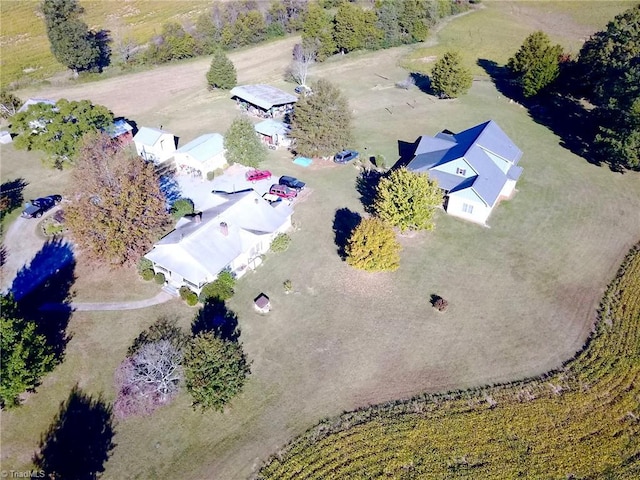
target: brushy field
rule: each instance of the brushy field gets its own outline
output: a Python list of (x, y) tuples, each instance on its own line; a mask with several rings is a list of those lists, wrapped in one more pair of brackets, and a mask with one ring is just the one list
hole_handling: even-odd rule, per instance
[[(461, 130), (492, 117), (524, 152), (522, 164), (525, 170), (514, 199), (500, 204), (486, 229), (439, 214), (436, 232), (403, 238), (402, 267), (395, 273), (367, 274), (351, 269), (337, 256), (333, 228), (337, 210), (363, 211), (355, 185), (358, 172), (353, 166), (315, 165), (306, 170), (291, 163), (283, 152), (272, 152), (265, 166), (277, 174), (290, 173), (307, 181), (312, 194), (296, 206), (292, 246), (284, 253), (267, 255), (262, 267), (242, 279), (229, 307), (237, 313), (243, 346), (252, 362), (252, 375), (245, 391), (222, 413), (192, 412), (186, 394), (150, 417), (115, 424), (114, 448), (103, 478), (245, 478), (256, 472), (269, 455), (318, 421), (363, 406), (411, 396), (510, 381), (537, 375), (559, 366), (579, 349), (591, 330), (601, 295), (625, 254), (640, 237), (640, 174), (617, 174), (589, 163), (560, 146), (560, 138), (532, 119), (525, 109), (503, 97), (487, 79), (478, 79), (467, 97), (441, 102), (414, 89), (406, 91), (393, 87), (408, 74), (398, 66), (411, 47), (382, 52), (348, 55), (314, 67), (311, 75), (335, 82), (348, 94), (356, 122), (356, 145), (364, 155), (383, 154), (391, 164), (397, 159), (399, 142), (412, 142), (421, 134), (434, 134), (442, 129)], [(137, 334), (161, 315), (176, 315), (186, 329), (197, 311), (177, 301), (140, 311), (74, 314), (68, 329), (73, 335), (63, 362), (19, 410), (2, 412), (2, 469), (26, 469), (41, 435), (76, 382), (87, 393), (113, 401), (112, 373)], [(202, 59), (100, 82), (43, 90), (42, 96), (92, 99), (128, 116), (140, 125), (163, 126), (187, 141), (206, 131), (225, 131), (237, 110), (223, 94), (207, 92), (203, 80), (209, 61)], [(292, 39), (256, 48), (231, 54), (242, 82), (268, 82), (292, 91), (280, 78), (289, 57)], [(116, 285), (106, 272), (92, 272), (78, 259), (75, 301), (96, 301), (102, 288), (111, 300), (130, 290), (141, 296), (148, 288), (129, 274), (120, 276)], [(3, 182), (11, 175), (25, 176), (33, 190), (46, 175), (36, 154), (16, 152), (9, 146), (2, 146)], [(275, 309), (266, 317), (254, 313), (250, 302), (260, 291), (270, 296)], [(451, 302), (446, 315), (434, 311), (428, 303), (431, 294), (440, 294)], [(484, 36), (497, 30), (497, 14), (480, 24)], [(485, 10), (451, 21), (441, 35), (461, 22), (495, 8), (491, 3)], [(62, 189), (67, 178), (63, 175), (46, 187)], [(283, 281), (291, 279), (294, 293), (284, 294)], [(504, 47), (506, 57), (516, 50)], [(501, 62), (486, 52), (485, 58)]]
[(630, 253), (604, 295), (597, 332), (577, 359), (549, 377), (504, 387), (420, 397), (403, 403), (393, 403), (346, 414), (341, 417), (324, 421), (273, 458), (257, 477), (261, 479), (392, 478), (621, 478), (637, 478), (640, 474), (640, 402), (640, 263), (640, 243)]
[[(17, 81), (25, 84), (35, 80), (43, 80), (54, 74), (65, 71), (65, 67), (56, 61), (51, 53), (43, 19), (38, 9), (40, 1), (28, 0), (4, 1), (0, 3), (0, 85), (5, 87)], [(170, 21), (181, 23), (192, 22), (211, 5), (210, 1), (198, 0), (160, 1), (134, 0), (125, 2), (103, 1), (79, 1), (85, 9), (83, 19), (90, 28), (96, 30), (104, 29), (109, 31), (113, 40), (130, 38), (139, 43), (146, 42), (155, 34), (160, 33), (162, 25)]]

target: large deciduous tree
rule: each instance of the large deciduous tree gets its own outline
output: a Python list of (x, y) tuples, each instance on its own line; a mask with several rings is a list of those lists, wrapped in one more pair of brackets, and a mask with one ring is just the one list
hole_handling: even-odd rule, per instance
[(537, 94), (547, 87), (558, 77), (560, 69), (560, 58), (562, 54), (562, 47), (558, 45), (552, 45), (548, 36), (543, 31), (536, 31), (527, 37), (518, 51), (508, 62), (508, 67), (515, 76), (524, 96), (531, 97)]
[(55, 355), (51, 347), (47, 343), (45, 336), (37, 332), (36, 324), (22, 317), (15, 302), (11, 296), (4, 295), (0, 296), (0, 344), (0, 406), (5, 409), (19, 405), (19, 395), (26, 391), (34, 389), (40, 382), (41, 378), (56, 365)]
[(431, 86), (434, 92), (442, 98), (455, 98), (465, 93), (471, 88), (473, 79), (469, 69), (463, 66), (460, 54), (454, 51), (448, 51), (436, 62), (432, 70), (431, 77)]
[(91, 134), (84, 137), (73, 176), (71, 190), (68, 198), (72, 201), (65, 208), (65, 221), (78, 245), (89, 259), (114, 266), (134, 265), (151, 246), (169, 220), (165, 207), (165, 200), (153, 165), (134, 155), (104, 134)]
[(401, 247), (397, 240), (392, 226), (377, 217), (370, 217), (361, 221), (351, 234), (345, 249), (347, 263), (356, 268), (368, 271), (395, 271), (399, 266)]
[(225, 134), (224, 139), (224, 147), (226, 150), (226, 159), (228, 163), (237, 163), (254, 168), (258, 167), (261, 162), (265, 160), (267, 153), (266, 147), (262, 143), (256, 132), (252, 122), (246, 116), (242, 116), (235, 119)]
[(381, 179), (378, 185), (374, 207), (377, 216), (392, 225), (398, 227), (401, 231), (412, 230), (432, 230), (435, 225), (434, 220), (436, 209), (442, 205), (443, 197), (442, 192), (435, 179), (430, 179), (428, 175), (412, 172), (403, 167), (392, 171), (390, 175)]
[(229, 90), (236, 86), (237, 80), (236, 70), (233, 63), (225, 54), (222, 49), (218, 49), (214, 52), (209, 71), (206, 76), (208, 86), (213, 89), (218, 88), (218, 89)]
[(137, 415), (144, 415), (152, 413), (155, 409), (170, 402), (177, 393), (183, 378), (182, 363), (182, 350), (169, 340), (162, 339), (157, 341), (143, 344), (133, 356), (126, 358), (116, 371), (115, 378), (117, 396), (114, 406), (115, 414), (121, 418)]
[(13, 141), (17, 149), (40, 150), (48, 155), (47, 160), (54, 166), (60, 169), (73, 164), (81, 139), (85, 134), (106, 129), (113, 124), (113, 115), (105, 106), (93, 105), (89, 100), (71, 101), (62, 98), (53, 106), (46, 103), (37, 103), (30, 106), (26, 111), (15, 114), (11, 119), (10, 131), (18, 137)]
[(600, 126), (595, 145), (601, 157), (616, 168), (640, 169), (640, 4), (617, 16), (607, 26), (606, 30), (596, 33), (582, 47), (578, 62), (578, 71), (583, 83), (583, 90), (588, 98), (599, 107), (595, 111)]
[(185, 352), (184, 361), (185, 384), (193, 399), (193, 406), (202, 410), (214, 409), (221, 411), (228, 402), (243, 389), (250, 371), (250, 367), (240, 344), (235, 342), (218, 338), (211, 332), (203, 332), (194, 337)]
[(310, 157), (318, 157), (329, 156), (349, 146), (353, 139), (352, 128), (352, 118), (347, 99), (337, 87), (325, 79), (321, 79), (312, 84), (313, 94), (301, 97), (296, 104), (291, 117), (291, 138), (295, 139), (295, 152)]
[(109, 52), (105, 48), (105, 44), (108, 40), (89, 30), (87, 26), (80, 18), (84, 10), (77, 0), (44, 0), (41, 5), (52, 53), (59, 62), (71, 69), (76, 73), (80, 71), (97, 69), (108, 59), (102, 58)]

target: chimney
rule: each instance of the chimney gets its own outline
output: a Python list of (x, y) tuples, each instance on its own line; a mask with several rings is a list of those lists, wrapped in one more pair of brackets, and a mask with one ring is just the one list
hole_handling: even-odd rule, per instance
[(200, 224), (202, 220), (202, 212), (198, 212), (194, 217), (194, 221), (196, 224)]
[(221, 222), (220, 225), (220, 230), (223, 236), (228, 236), (228, 226), (226, 222)]

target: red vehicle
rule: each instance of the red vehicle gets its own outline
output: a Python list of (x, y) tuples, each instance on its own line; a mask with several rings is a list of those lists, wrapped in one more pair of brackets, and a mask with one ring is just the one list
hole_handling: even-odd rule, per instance
[(269, 194), (275, 195), (282, 198), (289, 199), (295, 198), (297, 195), (297, 191), (284, 185), (275, 184), (270, 187)]
[(272, 175), (270, 171), (266, 170), (259, 170), (255, 169), (257, 170), (252, 170), (247, 172), (246, 175), (246, 180), (249, 181), (254, 182), (265, 179), (269, 179)]

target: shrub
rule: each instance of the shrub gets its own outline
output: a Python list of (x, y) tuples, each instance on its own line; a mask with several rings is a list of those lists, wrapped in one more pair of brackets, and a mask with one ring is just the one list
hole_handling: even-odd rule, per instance
[(287, 292), (287, 294), (291, 292), (293, 287), (292, 288), (292, 284), (291, 280), (285, 280), (283, 283), (283, 287), (286, 294)]
[(208, 171), (206, 175), (207, 180), (211, 181), (213, 180), (215, 176), (215, 172), (213, 171)]
[(387, 168), (386, 164), (386, 160), (384, 156), (378, 153), (375, 157), (375, 164), (376, 168), (383, 170)]
[(190, 291), (187, 295), (185, 299), (185, 303), (186, 302), (188, 306), (195, 306), (198, 302), (198, 297), (195, 293)]
[(448, 307), (448, 301), (441, 297), (437, 297), (433, 303), (433, 307), (439, 311), (442, 312), (446, 311)]
[(179, 290), (179, 295), (181, 299), (186, 300), (187, 296), (189, 296), (190, 293), (194, 293), (186, 286), (182, 286)]
[(274, 239), (271, 245), (271, 250), (274, 252), (282, 252), (287, 250), (290, 244), (291, 240), (290, 236), (285, 233), (279, 233)]
[(157, 284), (161, 285), (165, 283), (165, 276), (163, 273), (159, 272), (157, 274), (156, 272), (154, 279)]
[(192, 200), (188, 198), (178, 198), (173, 204), (171, 208), (171, 214), (176, 220), (181, 218), (186, 215), (193, 214), (194, 212), (194, 204)]
[(219, 274), (217, 279), (213, 282), (207, 284), (203, 287), (199, 298), (202, 303), (205, 303), (209, 300), (217, 300), (224, 301), (229, 299), (233, 296), (236, 280), (232, 273), (227, 271), (224, 271)]
[(138, 262), (137, 268), (139, 273), (141, 274), (146, 271), (149, 270), (153, 270), (153, 262), (146, 258), (142, 257)]
[(142, 279), (146, 281), (150, 281), (154, 278), (155, 274), (155, 272), (151, 269), (144, 269), (146, 270), (142, 270), (141, 275)]

